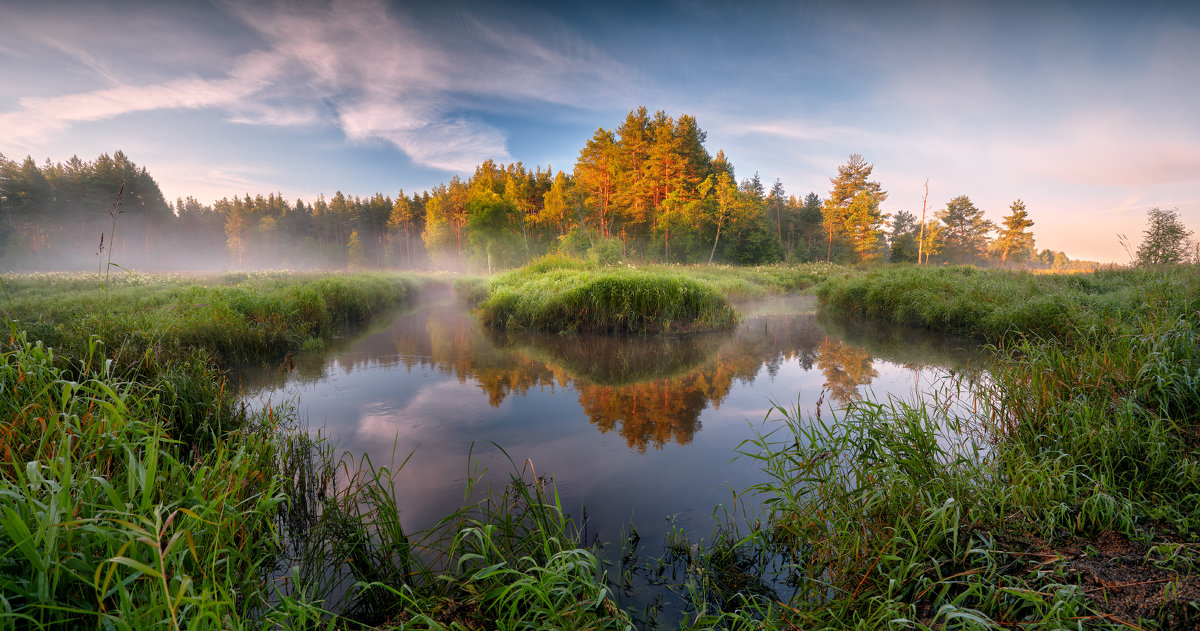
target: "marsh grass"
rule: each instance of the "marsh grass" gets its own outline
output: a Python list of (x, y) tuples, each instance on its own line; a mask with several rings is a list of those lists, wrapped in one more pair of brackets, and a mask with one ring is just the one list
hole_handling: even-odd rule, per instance
[(736, 325), (737, 315), (731, 304), (711, 286), (679, 275), (663, 275), (633, 270), (616, 270), (600, 272), (559, 269), (545, 272), (518, 271), (492, 281), (487, 298), (479, 304), (480, 318), (485, 325), (511, 330), (526, 330), (554, 332), (644, 333), (675, 333), (727, 329)]
[[(857, 400), (827, 419), (775, 407), (776, 428), (743, 445), (742, 453), (761, 462), (769, 480), (754, 488), (770, 511), (765, 532), (793, 558), (795, 597), (776, 603), (759, 603), (747, 612), (724, 611), (715, 617), (724, 625), (815, 628), (1079, 628), (1183, 628), (1200, 622), (1200, 556), (1193, 542), (1200, 538), (1200, 476), (1197, 425), (1200, 417), (1200, 286), (1193, 267), (1152, 271), (1125, 270), (1047, 279), (1017, 274), (960, 270), (888, 270), (828, 283), (820, 293), (841, 310), (1002, 340), (988, 378), (953, 384), (971, 403), (939, 406), (937, 396), (917, 402)], [(1058, 304), (1064, 317), (1053, 322), (1027, 317), (1033, 304)], [(1088, 560), (1102, 550), (1111, 550), (1107, 564)], [(911, 298), (920, 281), (928, 281), (928, 291)]]
[(14, 333), (9, 350), (0, 353), (0, 400), (5, 420), (0, 445), (0, 628), (198, 628), (221, 626), (224, 619), (243, 620), (264, 598), (268, 587), (259, 581), (263, 561), (271, 557), (274, 544), (269, 517), (283, 500), (271, 464), (279, 418), (270, 410), (236, 419), (237, 433), (218, 436), (200, 453), (172, 437), (168, 429), (179, 417), (202, 417), (208, 412), (184, 409), (177, 398), (166, 396), (162, 386), (123, 379), (108, 362), (90, 361), (103, 352), (93, 339), (88, 357), (69, 369), (42, 344), (28, 342), (23, 333)]
[(629, 628), (628, 617), (611, 603), (602, 563), (582, 542), (581, 532), (564, 510), (552, 483), (528, 468), (514, 471), (500, 490), (483, 486), (488, 474), (474, 467), (461, 508), (427, 531), (409, 532), (402, 524), (393, 481), (406, 460), (378, 467), (367, 458), (344, 454), (296, 429), (294, 408), (268, 406), (256, 413), (237, 408), (234, 429), (213, 437), (204, 450), (174, 439), (170, 430), (180, 415), (203, 416), (166, 401), (164, 386), (123, 378), (93, 339), (91, 356), (74, 364), (17, 333), (0, 357), (0, 401), (6, 421), (0, 443), (0, 628), (70, 629), (339, 628)]
[[(205, 280), (113, 274), (107, 308), (95, 291), (95, 277), (6, 277), (11, 323), (0, 366), (0, 628), (578, 628), (629, 628), (632, 618), (614, 606), (605, 570), (549, 481), (522, 462), (495, 488), (477, 465), (469, 477), (462, 507), (425, 532), (405, 529), (393, 487), (403, 456), (384, 466), (345, 454), (295, 428), (295, 410), (272, 407), (250, 414), (237, 405), (214, 363), (238, 360), (271, 361), (409, 296), (409, 279), (361, 274), (347, 278), (228, 275)], [(988, 377), (947, 383), (947, 394), (918, 402), (862, 400), (814, 417), (776, 406), (770, 429), (739, 449), (763, 466), (762, 518), (729, 520), (704, 543), (672, 535), (660, 563), (682, 565), (676, 587), (691, 603), (684, 625), (693, 628), (1188, 628), (1200, 620), (1200, 276), (1194, 266), (1052, 277), (951, 268), (874, 270), (857, 276), (826, 269), (819, 290), (825, 309), (993, 340), (997, 356)], [(722, 278), (676, 283), (678, 271), (592, 270), (585, 263), (545, 261), (487, 282), (487, 301), (508, 292), (515, 318), (556, 330), (590, 330), (555, 311), (517, 304), (526, 297), (576, 289), (600, 278), (612, 286), (596, 310), (601, 330), (663, 330), (616, 315), (627, 283), (662, 289), (628, 305), (650, 315), (679, 288), (703, 281), (722, 301), (776, 271), (712, 272)], [(780, 270), (780, 292), (803, 274)], [(467, 281), (468, 293), (480, 297), (484, 281)], [(568, 296), (575, 312), (590, 304)], [(667, 311), (673, 332), (681, 317)]]
[(538, 476), (529, 461), (509, 474), (506, 483), (497, 489), (486, 485), (491, 476), (474, 461), (464, 492), (464, 505), (425, 531), (409, 532), (402, 526), (394, 492), (395, 477), (408, 461), (378, 467), (368, 458), (347, 453), (333, 458), (336, 449), (322, 441), (298, 437), (291, 453), (299, 456), (299, 467), (287, 467), (289, 483), (302, 485), (289, 494), (307, 499), (294, 503), (285, 515), (293, 546), (291, 559), (298, 569), (292, 574), (292, 592), (311, 595), (335, 612), (341, 623), (400, 629), (489, 628), (630, 629), (628, 616), (613, 604), (602, 564), (593, 551), (583, 546), (580, 526), (566, 514), (552, 481)]
[(848, 273), (847, 269), (829, 265), (737, 267), (721, 266), (682, 266), (660, 265), (612, 267), (563, 256), (547, 256), (509, 273), (491, 279), (472, 277), (456, 281), (455, 291), (465, 303), (477, 307), (484, 323), (500, 329), (553, 332), (646, 333), (684, 333), (732, 328), (738, 320), (735, 304), (803, 291), (826, 279)]
[(862, 274), (831, 277), (815, 289), (823, 309), (843, 315), (912, 326), (1000, 343), (1009, 334), (1070, 343), (1079, 333), (1133, 332), (1141, 321), (1168, 313), (1177, 315), (1195, 309), (1200, 287), (1200, 275), (1194, 266), (1097, 270), (1089, 274), (1047, 275), (961, 267), (904, 266), (881, 269)]
[(311, 348), (378, 313), (410, 300), (428, 280), (411, 275), (375, 273), (350, 274), (234, 273), (210, 277), (147, 275), (129, 273), (112, 275), (99, 296), (95, 291), (95, 278), (87, 275), (53, 274), (10, 276), (5, 279), (11, 298), (8, 316), (33, 338), (64, 352), (79, 355), (85, 340), (97, 334), (106, 345), (108, 358), (124, 366), (134, 365), (150, 354), (173, 360), (203, 347), (211, 359), (227, 364), (281, 361), (287, 352)]

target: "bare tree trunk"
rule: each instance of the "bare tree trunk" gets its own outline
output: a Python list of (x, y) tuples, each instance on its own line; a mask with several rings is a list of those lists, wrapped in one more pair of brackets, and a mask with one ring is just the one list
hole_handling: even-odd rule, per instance
[(919, 235), (919, 241), (918, 262), (919, 266), (922, 262), (922, 258), (924, 242), (923, 236), (925, 225), (926, 210), (928, 194), (928, 187), (929, 181), (928, 177), (924, 184), (925, 192), (923, 199), (923, 203), (921, 221)]
[(723, 221), (723, 217), (721, 221), (718, 222), (716, 234), (713, 247), (710, 253), (710, 256), (707, 263), (711, 264), (713, 260), (719, 239)]
[(784, 245), (781, 227), (781, 205), (776, 205), (777, 217), (777, 233), (779, 238), (781, 249)]

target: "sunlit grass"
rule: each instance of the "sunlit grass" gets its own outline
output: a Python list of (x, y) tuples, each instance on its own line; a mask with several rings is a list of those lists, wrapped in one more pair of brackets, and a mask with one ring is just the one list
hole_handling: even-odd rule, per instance
[(798, 292), (832, 276), (848, 273), (844, 268), (829, 265), (738, 267), (718, 266), (604, 266), (565, 257), (546, 257), (519, 269), (489, 280), (477, 277), (458, 280), (455, 291), (469, 304), (478, 306), (483, 323), (502, 329), (559, 332), (643, 333), (672, 333), (727, 329), (736, 324), (738, 317), (733, 303)]
[(906, 266), (832, 278), (820, 285), (816, 291), (823, 309), (842, 314), (963, 335), (998, 342), (1010, 333), (1066, 341), (1085, 331), (1128, 331), (1143, 319), (1167, 310), (1177, 314), (1187, 310), (1200, 290), (1200, 274), (1194, 266), (1158, 269), (1124, 269), (1102, 270), (1090, 274), (1046, 275), (960, 267), (928, 267)]

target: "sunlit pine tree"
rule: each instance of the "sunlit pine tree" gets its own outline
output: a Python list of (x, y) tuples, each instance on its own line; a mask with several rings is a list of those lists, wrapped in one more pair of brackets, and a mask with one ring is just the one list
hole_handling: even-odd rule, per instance
[(1027, 230), (1035, 224), (1029, 219), (1025, 203), (1019, 199), (1010, 204), (1010, 214), (1004, 217), (1002, 229), (992, 244), (991, 249), (999, 255), (1000, 267), (1004, 268), (1009, 259), (1020, 260), (1027, 260), (1034, 252), (1034, 239), (1033, 234)]
[[(869, 180), (874, 166), (866, 162), (860, 154), (851, 154), (847, 162), (838, 167), (838, 175), (830, 180), (833, 186), (822, 207), (823, 223), (827, 237), (827, 247), (826, 260), (831, 260), (834, 239), (839, 236), (850, 237), (854, 232), (863, 235), (875, 234), (875, 243), (883, 220), (878, 210), (879, 205), (887, 198), (888, 193), (882, 189), (879, 183)], [(861, 193), (864, 197), (851, 217), (850, 206)], [(853, 229), (854, 221), (864, 221), (870, 224)], [(856, 251), (861, 255), (861, 251), (856, 247)], [(873, 202), (874, 210), (870, 210)]]

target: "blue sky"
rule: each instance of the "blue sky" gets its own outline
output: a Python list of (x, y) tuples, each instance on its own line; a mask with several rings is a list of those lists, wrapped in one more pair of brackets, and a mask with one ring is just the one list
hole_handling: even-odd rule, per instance
[(924, 181), (929, 178), (931, 211), (964, 193), (997, 222), (1017, 197), (1029, 208), (1038, 247), (1064, 250), (1074, 258), (1125, 262), (1116, 234), (1139, 241), (1148, 207), (1178, 208), (1187, 227), (1200, 231), (1200, 3), (967, 3), (959, 2), (733, 3), (684, 0), (660, 3), (478, 3), (341, 0), (330, 2), (0, 2), (0, 152), (10, 158), (88, 159), (121, 149), (156, 178), (168, 199), (191, 194), (205, 202), (234, 194), (280, 192), (289, 199), (342, 192), (361, 195), (428, 189), (488, 158), (570, 170), (583, 144), (597, 127), (614, 128), (635, 106), (697, 116), (711, 154), (723, 148), (743, 178), (757, 171), (768, 184), (779, 178), (790, 194), (826, 193), (838, 165), (857, 152), (875, 165), (874, 175), (890, 193), (883, 210), (920, 212)]

